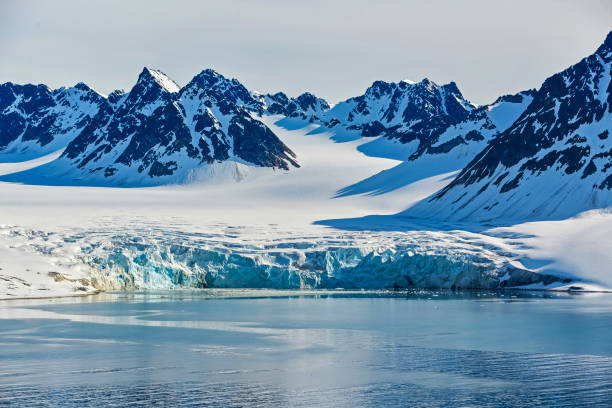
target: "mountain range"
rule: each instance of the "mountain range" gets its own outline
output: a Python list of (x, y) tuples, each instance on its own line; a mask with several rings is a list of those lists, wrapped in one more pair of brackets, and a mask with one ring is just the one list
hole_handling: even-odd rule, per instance
[[(204, 70), (182, 88), (158, 70), (144, 68), (130, 92), (116, 91), (105, 97), (81, 82), (71, 88), (50, 89), (44, 85), (17, 85), (10, 82), (0, 85), (0, 161), (22, 161), (63, 149), (61, 156), (40, 168), (29, 171), (29, 175), (94, 185), (144, 186), (183, 182), (197, 178), (194, 173), (225, 163), (290, 172), (299, 167), (299, 152), (294, 152), (265, 123), (264, 116), (272, 115), (305, 125), (313, 124), (339, 142), (359, 140), (358, 150), (367, 155), (402, 160), (399, 165), (339, 191), (339, 196), (386, 191), (390, 183), (396, 188), (418, 179), (449, 172), (460, 172), (445, 188), (408, 209), (403, 215), (458, 220), (478, 220), (567, 216), (584, 210), (612, 206), (612, 118), (612, 32), (594, 54), (546, 80), (539, 89), (501, 96), (490, 104), (478, 107), (467, 100), (453, 81), (441, 86), (430, 80), (390, 82), (375, 81), (363, 94), (330, 106), (325, 100), (307, 92), (292, 99), (282, 92), (263, 94), (250, 91), (236, 79), (229, 79), (212, 70)], [(16, 174), (2, 180), (23, 181), (23, 175)]]
[(79, 83), (73, 87), (53, 90), (44, 85), (19, 85), (8, 82), (0, 85), (0, 157), (5, 160), (25, 160), (52, 152), (64, 147), (82, 132), (103, 107), (109, 104), (107, 99), (93, 90), (83, 83)]
[[(56, 98), (61, 92), (50, 91), (44, 86), (36, 86), (38, 92), (25, 94), (29, 87), (13, 87), (12, 100), (8, 97), (3, 113), (19, 117), (18, 112), (28, 114), (37, 122), (22, 119), (23, 126), (12, 126), (3, 119), (2, 123), (7, 125), (2, 140), (13, 141), (8, 147), (17, 146), (20, 140), (33, 140), (36, 150), (49, 152), (63, 142), (67, 143), (61, 156), (45, 168), (45, 174), (66, 176), (73, 180), (125, 185), (151, 185), (178, 181), (205, 165), (228, 160), (284, 170), (299, 166), (292, 151), (266, 126), (257, 117), (256, 112), (263, 112), (263, 104), (252, 96), (237, 80), (230, 80), (212, 70), (204, 70), (182, 88), (160, 71), (144, 68), (133, 88), (127, 94), (117, 90), (105, 98), (88, 89), (90, 99), (95, 100), (95, 109), (88, 104), (87, 116), (73, 114), (75, 104), (64, 107)], [(32, 123), (48, 123), (53, 125), (36, 132), (36, 139), (30, 136)], [(33, 103), (35, 108), (27, 109)]]

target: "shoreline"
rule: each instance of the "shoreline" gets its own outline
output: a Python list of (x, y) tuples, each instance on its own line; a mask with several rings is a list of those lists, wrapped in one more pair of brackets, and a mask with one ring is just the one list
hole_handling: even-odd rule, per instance
[(449, 292), (450, 293), (478, 293), (482, 292), (493, 293), (510, 293), (514, 292), (525, 293), (533, 292), (546, 293), (571, 294), (612, 294), (612, 290), (608, 289), (596, 290), (554, 289), (536, 289), (516, 288), (482, 289), (469, 288), (463, 289), (423, 288), (353, 289), (336, 289), (314, 288), (292, 289), (258, 288), (189, 288), (188, 287), (175, 289), (140, 290), (126, 291), (110, 291), (98, 290), (97, 292), (66, 295), (26, 297), (0, 298), (0, 302), (19, 300), (45, 300), (78, 298), (82, 298), (105, 294), (113, 294), (117, 295), (126, 294), (138, 294), (138, 295), (163, 293), (199, 292), (203, 292), (207, 290), (228, 291), (259, 291), (282, 292), (291, 292), (304, 295), (326, 293), (343, 294), (357, 294), (380, 293), (399, 294), (414, 291)]

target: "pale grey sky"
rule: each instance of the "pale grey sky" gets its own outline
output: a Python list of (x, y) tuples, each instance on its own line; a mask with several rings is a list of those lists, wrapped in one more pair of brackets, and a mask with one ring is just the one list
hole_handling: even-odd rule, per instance
[(334, 102), (360, 94), (375, 80), (421, 79), (427, 77), (439, 83), (455, 80), (464, 96), (476, 103), (489, 103), (499, 95), (538, 86), (546, 77), (578, 61), (595, 50), (612, 28), (612, 1), (608, 0), (421, 1), (323, 0), (298, 1), (280, 0), (156, 1), (0, 1), (0, 81), (44, 83), (57, 87), (83, 81), (104, 94), (118, 88), (130, 90), (143, 66), (160, 69), (182, 85), (203, 69), (211, 67), (225, 75), (237, 78), (250, 89), (268, 92), (282, 90), (293, 96), (307, 90)]

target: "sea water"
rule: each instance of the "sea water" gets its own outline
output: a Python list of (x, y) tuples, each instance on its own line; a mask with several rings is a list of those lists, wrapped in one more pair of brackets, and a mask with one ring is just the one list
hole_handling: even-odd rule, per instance
[(116, 293), (80, 298), (8, 301), (0, 302), (0, 406), (30, 407), (60, 406), (175, 406), (272, 407), (487, 406), (610, 406), (612, 399), (612, 294), (578, 294), (535, 292), (472, 292), (416, 291), (405, 292), (225, 290), (201, 290), (136, 293)]

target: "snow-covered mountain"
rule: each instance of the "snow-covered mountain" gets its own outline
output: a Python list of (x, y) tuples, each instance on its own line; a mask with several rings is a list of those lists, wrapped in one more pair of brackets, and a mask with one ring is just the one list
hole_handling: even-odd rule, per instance
[(299, 119), (310, 122), (319, 121), (330, 108), (329, 104), (325, 100), (307, 92), (303, 93), (295, 98), (289, 98), (284, 92), (279, 92), (274, 94), (256, 95), (262, 102), (265, 106), (266, 113), (273, 114), (279, 114), (291, 118)]
[(182, 88), (160, 71), (144, 68), (130, 93), (113, 92), (95, 115), (68, 145), (60, 158), (38, 170), (48, 176), (66, 178), (81, 183), (120, 185), (151, 185), (186, 181), (197, 177), (197, 173), (204, 170), (214, 171), (222, 163), (230, 162), (237, 166), (257, 166), (287, 170), (292, 166), (299, 167), (295, 155), (257, 116), (256, 112), (262, 113), (265, 107), (256, 99), (235, 79), (230, 80), (212, 70), (204, 70)]
[(472, 157), (481, 150), (494, 136), (508, 128), (520, 115), (532, 101), (536, 90), (529, 90), (513, 95), (507, 95), (500, 97), (492, 104), (479, 107), (471, 111), (465, 119), (441, 129), (442, 133), (434, 132), (428, 143), (421, 143), (409, 157), (408, 160), (413, 161), (425, 156), (442, 155), (453, 153), (460, 157)]
[(612, 107), (612, 32), (596, 52), (569, 68), (548, 78), (533, 97), (533, 101), (515, 122), (475, 156), (455, 180), (437, 194), (408, 210), (407, 214), (419, 216), (478, 220), (502, 218), (512, 219), (566, 217), (588, 209), (612, 206)]
[(324, 115), (322, 122), (325, 127), (339, 131), (345, 131), (355, 136), (373, 137), (380, 136), (405, 144), (417, 140), (419, 144), (419, 149), (425, 149), (430, 140), (448, 126), (465, 119), (475, 107), (464, 98), (454, 82), (444, 85), (439, 85), (426, 78), (420, 82), (402, 81), (397, 83), (380, 81), (374, 82), (363, 95), (338, 103)]
[(385, 157), (404, 161), (398, 165), (345, 188), (339, 191), (338, 195), (343, 196), (355, 194), (381, 194), (423, 179), (460, 171), (494, 138), (509, 127), (521, 114), (532, 101), (536, 90), (527, 90), (514, 95), (507, 95), (500, 97), (493, 103), (475, 108), (462, 120), (453, 124), (443, 123), (440, 128), (431, 132), (429, 138), (422, 141), (416, 140), (403, 144), (395, 139), (390, 140), (383, 136), (379, 136), (359, 146), (358, 150), (369, 156)]
[(79, 83), (73, 87), (53, 90), (44, 85), (19, 85), (8, 82), (0, 85), (0, 160), (7, 161), (15, 160), (20, 161), (37, 157), (63, 148), (83, 130), (100, 110), (108, 108), (108, 102), (105, 97), (96, 92), (83, 83)]

